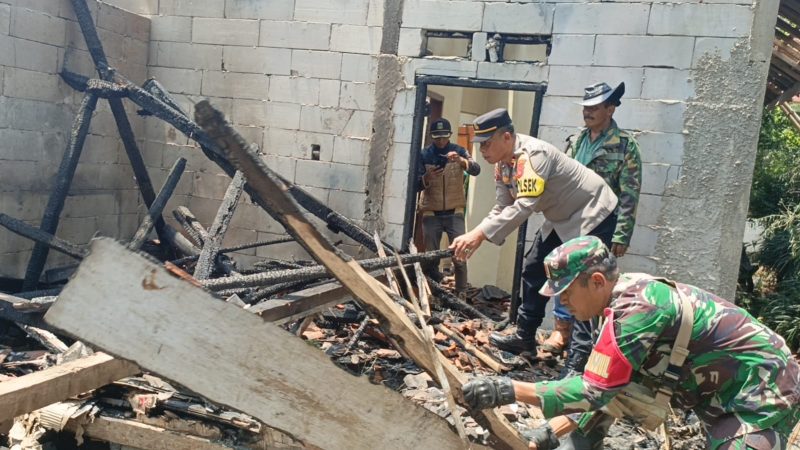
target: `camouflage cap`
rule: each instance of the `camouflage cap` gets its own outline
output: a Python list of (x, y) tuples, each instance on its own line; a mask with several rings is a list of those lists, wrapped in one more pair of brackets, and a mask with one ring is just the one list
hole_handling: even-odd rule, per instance
[(582, 236), (568, 241), (555, 249), (547, 255), (544, 261), (544, 269), (548, 280), (538, 292), (543, 296), (555, 296), (564, 291), (581, 273), (594, 266), (603, 264), (607, 266), (616, 265), (616, 260), (602, 241), (594, 236)]

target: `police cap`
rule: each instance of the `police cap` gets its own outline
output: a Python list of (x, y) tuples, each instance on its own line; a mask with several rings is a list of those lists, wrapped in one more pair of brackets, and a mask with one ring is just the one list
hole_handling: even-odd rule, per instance
[(512, 125), (512, 122), (507, 110), (503, 108), (498, 108), (480, 116), (473, 121), (474, 135), (472, 142), (475, 143), (479, 143), (488, 140), (498, 129)]

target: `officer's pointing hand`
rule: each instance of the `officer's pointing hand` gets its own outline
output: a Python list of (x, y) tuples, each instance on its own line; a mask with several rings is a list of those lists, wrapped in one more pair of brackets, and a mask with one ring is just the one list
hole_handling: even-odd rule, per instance
[(476, 228), (469, 232), (455, 238), (449, 247), (449, 249), (453, 250), (455, 259), (461, 261), (466, 261), (478, 248), (486, 238), (482, 231)]

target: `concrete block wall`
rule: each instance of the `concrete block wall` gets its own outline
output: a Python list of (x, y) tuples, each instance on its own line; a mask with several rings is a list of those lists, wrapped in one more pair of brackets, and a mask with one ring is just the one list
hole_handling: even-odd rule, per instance
[[(27, 1), (1, 0), (0, 5), (0, 211), (38, 226), (51, 191), (56, 173), (66, 147), (71, 126), (83, 94), (74, 91), (60, 80), (58, 72), (64, 67), (88, 76), (97, 76), (68, 0)], [(56, 235), (75, 243), (86, 244), (95, 233), (120, 238), (129, 238), (137, 227), (140, 210), (137, 188), (107, 102), (99, 101)], [(148, 19), (106, 4), (90, 2), (91, 10), (110, 62), (137, 83), (146, 79), (150, 25)], [(0, 277), (22, 277), (33, 245), (30, 241), (0, 228)], [(129, 106), (128, 114), (140, 145), (144, 143), (144, 123)], [(73, 259), (51, 250), (47, 267), (54, 267), (74, 263)]]
[[(265, 2), (246, 0), (209, 1), (159, 0), (157, 9), (151, 13), (152, 29), (149, 53), (149, 75), (163, 83), (186, 111), (192, 111), (193, 102), (206, 98), (221, 109), (247, 139), (260, 147), (269, 166), (346, 216), (361, 222), (364, 215), (367, 155), (374, 107), (374, 61), (381, 42), (381, 23), (367, 20), (382, 4), (361, 0), (337, 0), (322, 3), (309, 0), (284, 0)], [(227, 186), (228, 178), (187, 139), (157, 119), (146, 118), (146, 151), (149, 168), (164, 177), (167, 169), (178, 155), (189, 158), (185, 178), (191, 179), (167, 207), (168, 212), (180, 205), (188, 206), (206, 226), (210, 224)], [(283, 229), (244, 195), (236, 212), (224, 245), (284, 235)], [(307, 259), (308, 255), (296, 244), (241, 251), (236, 257), (246, 266), (258, 257)], [(319, 150), (319, 160), (312, 159), (312, 148)]]

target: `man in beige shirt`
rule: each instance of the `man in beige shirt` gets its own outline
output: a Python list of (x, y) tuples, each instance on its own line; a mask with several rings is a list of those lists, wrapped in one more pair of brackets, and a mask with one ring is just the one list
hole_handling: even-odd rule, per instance
[[(595, 235), (609, 245), (616, 225), (615, 209), (618, 202), (617, 197), (601, 177), (575, 160), (571, 159), (547, 142), (515, 132), (510, 116), (505, 109), (496, 109), (476, 118), (473, 124), (475, 135), (473, 142), (480, 143), (480, 152), (487, 162), (495, 164), (496, 205), (489, 214), (477, 227), (454, 240), (450, 247), (457, 259), (465, 260), (486, 240), (499, 245), (534, 212), (541, 212), (546, 219), (526, 256), (522, 274), (523, 296), (518, 312), (517, 328), (513, 334), (505, 335), (493, 333), (489, 340), (500, 349), (516, 353), (536, 350), (535, 334), (544, 317), (548, 298), (537, 293), (547, 279), (543, 264), (544, 257), (565, 241), (582, 235)], [(591, 341), (573, 339), (570, 349), (570, 358), (585, 359), (591, 350)]]

